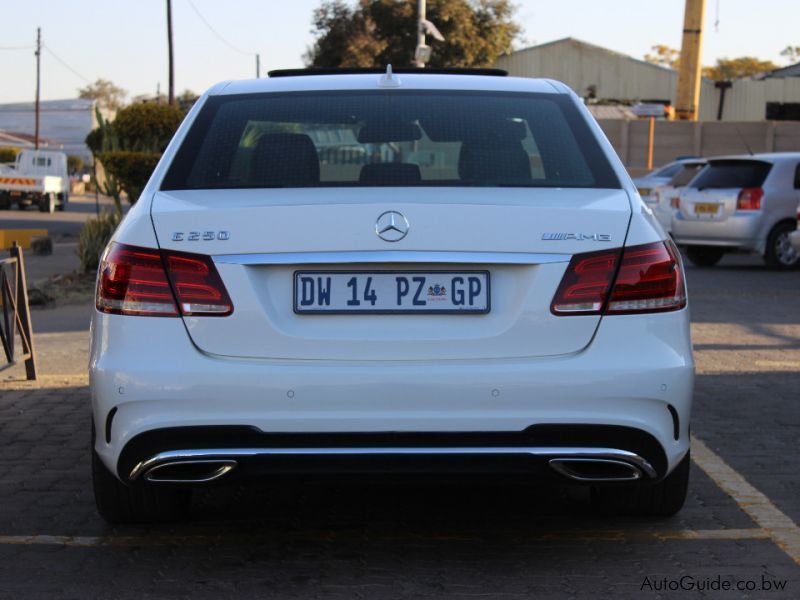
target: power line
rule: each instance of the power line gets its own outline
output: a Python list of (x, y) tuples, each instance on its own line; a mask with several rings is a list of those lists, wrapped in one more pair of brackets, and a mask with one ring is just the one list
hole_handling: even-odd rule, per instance
[(218, 32), (213, 27), (208, 21), (200, 12), (191, 0), (187, 0), (188, 4), (210, 31), (222, 42), (232, 50), (241, 54), (251, 56), (255, 55), (257, 53), (242, 50), (230, 42)]
[(65, 68), (74, 74), (74, 75), (88, 83), (92, 84), (91, 80), (80, 73), (68, 64), (51, 50), (48, 46), (43, 44), (43, 48), (48, 52), (48, 54), (61, 64)]

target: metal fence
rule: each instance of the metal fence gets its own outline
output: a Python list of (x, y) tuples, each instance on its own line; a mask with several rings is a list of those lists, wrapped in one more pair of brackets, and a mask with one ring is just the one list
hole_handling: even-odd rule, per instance
[[(9, 251), (9, 258), (0, 259), (0, 307), (2, 311), (0, 322), (0, 338), (6, 362), (0, 365), (0, 371), (24, 361), (27, 380), (35, 380), (37, 376), (35, 355), (22, 248), (15, 241)], [(17, 353), (17, 338), (19, 338), (21, 351)]]

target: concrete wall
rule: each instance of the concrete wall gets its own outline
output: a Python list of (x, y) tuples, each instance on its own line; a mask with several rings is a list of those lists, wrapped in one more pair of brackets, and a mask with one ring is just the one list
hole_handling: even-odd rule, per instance
[[(655, 121), (653, 165), (658, 166), (669, 162), (680, 156), (702, 156), (707, 157), (730, 154), (746, 154), (750, 148), (751, 152), (800, 151), (800, 122), (778, 121), (721, 122), (711, 121), (703, 122)], [(631, 121), (602, 119), (598, 122), (627, 168), (636, 173), (647, 168), (649, 123), (646, 119)]]

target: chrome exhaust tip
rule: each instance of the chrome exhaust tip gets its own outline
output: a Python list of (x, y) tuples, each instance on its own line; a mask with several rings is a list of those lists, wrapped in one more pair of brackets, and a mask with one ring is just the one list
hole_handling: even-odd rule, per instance
[(584, 482), (613, 482), (634, 481), (642, 479), (644, 474), (639, 467), (626, 461), (606, 458), (583, 458), (571, 457), (569, 458), (554, 458), (549, 460), (550, 466), (557, 472), (575, 481)]
[(237, 460), (174, 460), (158, 464), (145, 472), (144, 479), (151, 483), (205, 483), (214, 481), (224, 476), (237, 466)]

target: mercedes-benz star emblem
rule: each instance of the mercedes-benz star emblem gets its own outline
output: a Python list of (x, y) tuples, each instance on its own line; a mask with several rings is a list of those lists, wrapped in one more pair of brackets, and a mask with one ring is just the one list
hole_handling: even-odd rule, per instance
[(408, 220), (400, 213), (396, 211), (388, 211), (381, 214), (376, 221), (375, 228), (376, 234), (385, 241), (390, 242), (397, 242), (404, 238), (407, 234), (410, 228)]

